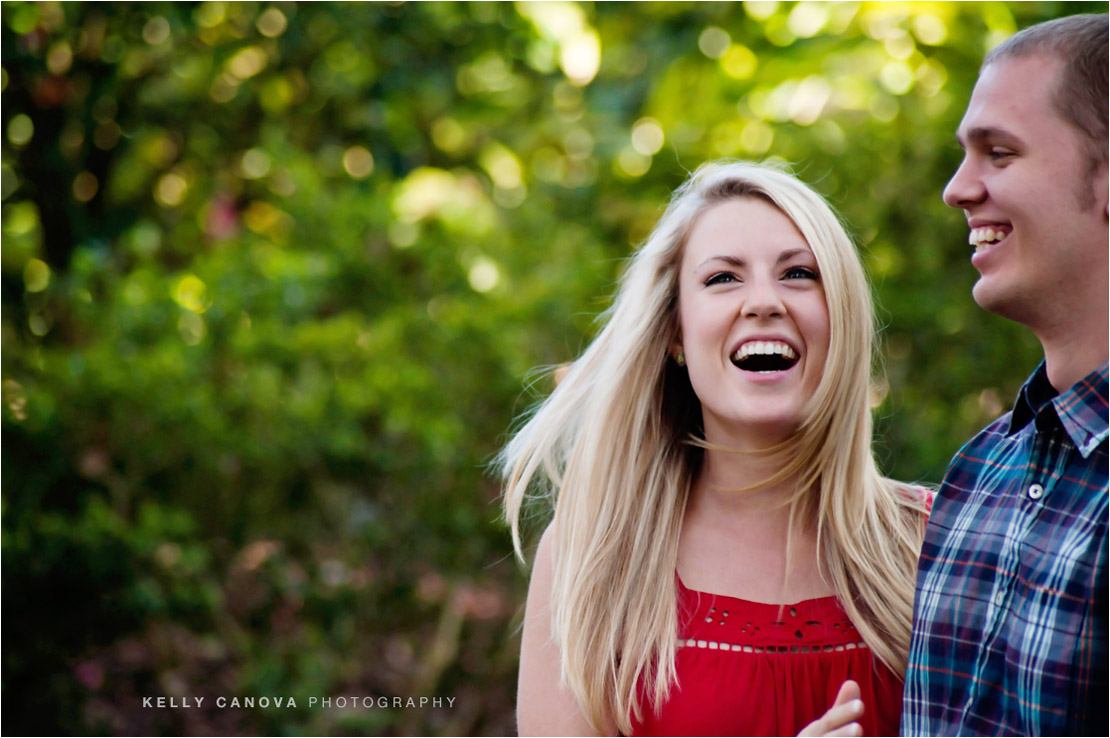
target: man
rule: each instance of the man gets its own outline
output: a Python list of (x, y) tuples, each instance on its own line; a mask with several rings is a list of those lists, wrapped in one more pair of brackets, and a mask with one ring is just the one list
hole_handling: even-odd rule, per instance
[(902, 732), (911, 735), (1107, 735), (1107, 398), (1108, 310), (1107, 15), (1084, 15), (1043, 23), (1018, 33), (987, 55), (957, 135), (966, 156), (944, 192), (945, 203), (966, 212), (978, 279), (972, 293), (979, 306), (1028, 326), (1042, 343), (1045, 359), (1021, 390), (1012, 411), (987, 427), (955, 456), (935, 500), (921, 556), (916, 592), (913, 636), (906, 678)]

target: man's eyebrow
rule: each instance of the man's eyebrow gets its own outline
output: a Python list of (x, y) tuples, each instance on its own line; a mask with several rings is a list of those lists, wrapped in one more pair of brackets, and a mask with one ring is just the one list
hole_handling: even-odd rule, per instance
[(959, 144), (966, 148), (967, 143), (980, 144), (987, 142), (1020, 143), (1020, 139), (1015, 135), (1009, 131), (998, 127), (988, 126), (970, 128), (964, 135), (958, 132), (956, 137)]

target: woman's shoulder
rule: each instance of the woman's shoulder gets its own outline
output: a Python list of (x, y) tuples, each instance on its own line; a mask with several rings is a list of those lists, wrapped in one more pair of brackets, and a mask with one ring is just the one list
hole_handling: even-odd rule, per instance
[(533, 576), (542, 572), (549, 579), (554, 565), (554, 540), (556, 533), (555, 522), (551, 522), (545, 529), (541, 536), (536, 548), (533, 562)]
[(906, 502), (915, 507), (921, 507), (926, 515), (930, 513), (937, 490), (933, 486), (922, 483), (912, 483), (893, 480), (888, 480), (895, 492)]
[(554, 580), (554, 529), (550, 525), (542, 536), (537, 548), (524, 615), (518, 688), (517, 716), (520, 735), (585, 735), (596, 734), (595, 729), (583, 715), (580, 703), (571, 689), (562, 680), (563, 652), (552, 628), (552, 587)]

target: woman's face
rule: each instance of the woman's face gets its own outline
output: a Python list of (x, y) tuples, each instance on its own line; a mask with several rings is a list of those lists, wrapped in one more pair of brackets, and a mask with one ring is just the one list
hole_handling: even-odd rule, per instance
[(807, 401), (814, 395), (824, 368), (829, 342), (829, 317), (816, 258), (796, 226), (782, 212), (763, 199), (748, 197), (728, 200), (704, 211), (695, 223), (684, 248), (678, 281), (680, 335), (672, 353), (683, 352), (691, 384), (701, 403), (706, 440), (739, 449), (750, 450), (777, 444), (795, 431), (803, 417)]

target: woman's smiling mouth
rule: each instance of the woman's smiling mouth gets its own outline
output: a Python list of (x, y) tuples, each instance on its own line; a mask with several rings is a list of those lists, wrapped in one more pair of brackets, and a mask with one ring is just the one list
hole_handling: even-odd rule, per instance
[(734, 352), (730, 358), (733, 364), (741, 370), (766, 374), (789, 370), (796, 364), (799, 359), (798, 353), (789, 345), (781, 341), (774, 341), (752, 340), (744, 343)]

